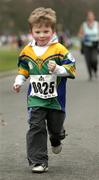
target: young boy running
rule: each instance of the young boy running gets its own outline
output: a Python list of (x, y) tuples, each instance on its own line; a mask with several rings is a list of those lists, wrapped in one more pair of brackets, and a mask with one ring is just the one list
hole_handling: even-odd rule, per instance
[(21, 87), (28, 77), (30, 81), (28, 92), (28, 96), (27, 101), (29, 116), (29, 129), (27, 133), (27, 157), (30, 165), (32, 165), (32, 171), (38, 173), (48, 171), (48, 159), (47, 138), (47, 134), (49, 131), (49, 137), (51, 144), (52, 148), (52, 152), (56, 154), (60, 153), (62, 149), (60, 134), (62, 129), (65, 118), (65, 112), (66, 90), (66, 86), (67, 78), (75, 78), (75, 60), (69, 52), (64, 46), (59, 43), (55, 32), (56, 20), (56, 16), (55, 11), (49, 8), (45, 8), (41, 7), (34, 10), (30, 15), (28, 20), (33, 37), (33, 41), (28, 44), (21, 52), (19, 57), (18, 68), (18, 74), (15, 79), (15, 84), (14, 82), (13, 89), (17, 92), (19, 92)]

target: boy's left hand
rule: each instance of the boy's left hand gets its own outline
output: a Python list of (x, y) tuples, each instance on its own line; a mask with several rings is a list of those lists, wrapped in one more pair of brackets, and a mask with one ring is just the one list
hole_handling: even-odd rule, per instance
[(53, 72), (55, 70), (56, 66), (56, 62), (54, 61), (49, 61), (48, 66), (49, 72)]

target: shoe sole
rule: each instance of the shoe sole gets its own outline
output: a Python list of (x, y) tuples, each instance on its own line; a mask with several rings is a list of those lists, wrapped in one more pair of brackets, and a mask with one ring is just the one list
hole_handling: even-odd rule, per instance
[(43, 167), (42, 165), (40, 166), (36, 166), (34, 165), (33, 169), (32, 167), (32, 172), (36, 173), (40, 173), (47, 172), (48, 171), (48, 167), (46, 166)]
[(32, 168), (32, 172), (35, 173), (44, 173), (48, 172), (48, 168), (44, 169), (43, 171), (37, 170), (33, 170)]

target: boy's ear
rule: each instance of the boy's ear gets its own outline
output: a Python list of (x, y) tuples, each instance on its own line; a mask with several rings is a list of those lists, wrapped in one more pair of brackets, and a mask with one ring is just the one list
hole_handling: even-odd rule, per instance
[(29, 32), (32, 33), (32, 27), (30, 23), (29, 26)]

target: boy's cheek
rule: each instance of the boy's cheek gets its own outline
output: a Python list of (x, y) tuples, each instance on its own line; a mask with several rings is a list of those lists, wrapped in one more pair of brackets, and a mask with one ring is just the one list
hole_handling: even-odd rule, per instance
[(48, 36), (47, 39), (50, 40), (52, 38), (53, 34), (52, 34)]

